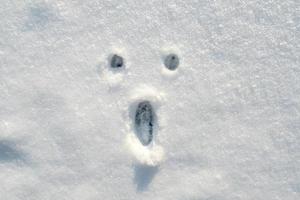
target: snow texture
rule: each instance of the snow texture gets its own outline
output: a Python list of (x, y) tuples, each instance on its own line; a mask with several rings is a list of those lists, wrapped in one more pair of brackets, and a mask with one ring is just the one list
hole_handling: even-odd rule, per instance
[[(101, 199), (120, 200), (300, 200), (300, 0), (166, 0), (137, 1), (133, 0), (91, 0), (87, 1), (73, 0), (0, 0), (0, 200), (97, 200)], [(156, 125), (153, 131), (153, 141), (147, 146), (142, 145), (134, 133), (134, 114), (137, 103), (148, 100), (154, 108)], [(164, 58), (171, 53), (176, 54), (181, 62), (176, 70), (168, 70), (164, 65)], [(124, 68), (110, 68), (110, 59), (115, 53), (124, 59)]]

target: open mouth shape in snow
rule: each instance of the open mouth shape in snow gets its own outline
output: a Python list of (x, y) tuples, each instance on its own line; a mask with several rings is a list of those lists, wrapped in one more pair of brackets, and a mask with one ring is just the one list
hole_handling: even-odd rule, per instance
[(143, 145), (149, 145), (151, 142), (153, 138), (153, 126), (155, 125), (154, 118), (154, 113), (151, 103), (148, 101), (143, 101), (139, 103), (136, 110), (134, 122), (135, 126), (135, 132), (140, 141)]
[(162, 115), (161, 108), (165, 101), (165, 97), (164, 93), (158, 91), (151, 87), (146, 85), (142, 85), (132, 92), (129, 99), (129, 114), (127, 119), (128, 123), (127, 146), (128, 146), (133, 155), (140, 163), (153, 166), (157, 165), (162, 161), (164, 156), (164, 152), (163, 148), (159, 145), (158, 138), (158, 134), (162, 134), (163, 130), (163, 126), (161, 126), (161, 120), (164, 116)]

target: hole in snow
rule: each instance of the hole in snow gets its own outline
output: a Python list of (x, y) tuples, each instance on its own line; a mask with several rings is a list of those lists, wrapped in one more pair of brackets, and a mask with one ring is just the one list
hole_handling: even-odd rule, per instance
[(165, 57), (164, 64), (167, 69), (172, 70), (172, 71), (177, 69), (179, 65), (179, 57), (175, 54), (171, 53), (173, 54), (170, 54)]
[(136, 109), (134, 122), (135, 126), (135, 131), (137, 136), (142, 144), (146, 146), (146, 145), (150, 144), (153, 139), (154, 117), (155, 119), (153, 108), (149, 101), (143, 101), (138, 104)]
[(111, 68), (120, 68), (124, 66), (124, 61), (123, 57), (120, 56), (116, 54), (114, 54), (111, 59), (111, 63), (110, 64)]

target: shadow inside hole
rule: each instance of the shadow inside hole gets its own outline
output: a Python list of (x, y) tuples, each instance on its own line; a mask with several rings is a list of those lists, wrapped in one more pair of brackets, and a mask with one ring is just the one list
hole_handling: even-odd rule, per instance
[(25, 159), (25, 154), (17, 148), (15, 144), (13, 142), (4, 140), (0, 140), (0, 163), (10, 162), (15, 161), (24, 161)]
[(124, 72), (126, 67), (126, 60), (122, 55), (118, 54), (110, 54), (107, 59), (108, 66), (107, 67), (110, 72), (114, 74), (117, 74), (121, 72)]
[(134, 130), (137, 137), (144, 146), (146, 146), (150, 144), (153, 140), (154, 136), (154, 132), (156, 131), (156, 115), (154, 109), (152, 105), (149, 101), (145, 100), (144, 101), (140, 101), (136, 106), (135, 112), (134, 115)]
[(114, 54), (111, 58), (110, 63), (110, 67), (113, 68), (120, 68), (124, 66), (124, 61), (123, 57), (116, 54)]
[(138, 164), (134, 166), (134, 181), (137, 187), (136, 188), (137, 191), (141, 192), (147, 189), (150, 184), (157, 173), (158, 171), (158, 167), (156, 166), (150, 166)]
[(179, 62), (179, 58), (176, 54), (170, 53), (172, 54), (167, 55), (164, 60), (164, 64), (166, 68), (172, 71), (176, 70), (178, 68), (179, 64), (180, 60)]
[[(96, 70), (99, 75), (118, 75), (125, 72), (126, 70), (126, 62), (124, 57), (120, 56), (122, 58), (122, 61), (119, 60), (119, 58), (115, 58), (113, 59), (114, 56), (119, 56), (118, 54), (110, 54), (105, 61), (102, 61), (97, 64), (96, 65)], [(115, 67), (112, 67), (113, 66)]]

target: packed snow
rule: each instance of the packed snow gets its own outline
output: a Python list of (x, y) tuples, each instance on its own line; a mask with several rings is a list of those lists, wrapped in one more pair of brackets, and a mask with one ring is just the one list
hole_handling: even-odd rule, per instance
[[(151, 0), (147, 1), (127, 0), (39, 0), (0, 0), (0, 200), (226, 200), (300, 200), (300, 2), (296, 0)], [(141, 117), (144, 121), (143, 135), (153, 130), (153, 137), (149, 143), (142, 144), (135, 123), (137, 105), (143, 101), (149, 101), (153, 110), (153, 118)], [(165, 61), (172, 53), (179, 60)], [(121, 57), (112, 64), (113, 54)]]

